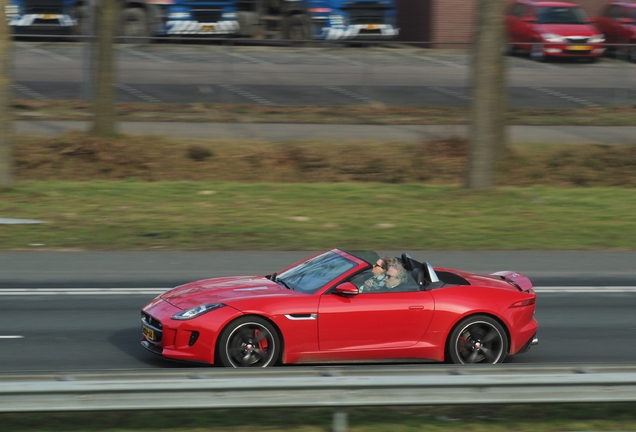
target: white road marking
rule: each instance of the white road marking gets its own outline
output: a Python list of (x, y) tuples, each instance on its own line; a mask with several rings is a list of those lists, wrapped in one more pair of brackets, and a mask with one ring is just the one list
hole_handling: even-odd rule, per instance
[(273, 63), (253, 57), (238, 53), (232, 52), (224, 52), (226, 55), (244, 60), (255, 63), (265, 65), (273, 65)]
[(0, 335), (0, 339), (19, 339), (24, 338), (24, 336), (18, 335)]
[(245, 90), (235, 87), (231, 85), (221, 85), (219, 86), (231, 92), (256, 102), (260, 104), (265, 105), (272, 106), (277, 104), (275, 103)]
[(354, 92), (335, 86), (323, 86), (327, 89), (338, 93), (353, 99), (358, 100), (362, 102), (369, 103), (374, 103), (374, 101), (364, 96)]
[[(145, 288), (10, 288), (0, 289), (0, 296), (40, 296), (63, 295), (88, 296), (103, 295), (160, 295), (173, 287), (147, 287)], [(636, 286), (537, 286), (532, 289), (539, 294), (547, 293), (636, 293)]]
[(50, 100), (49, 98), (31, 89), (30, 88), (20, 84), (13, 84), (12, 87), (22, 93), (34, 99), (42, 101), (46, 101)]
[(37, 48), (27, 47), (27, 50), (31, 52), (39, 54), (44, 55), (51, 58), (62, 61), (71, 61), (74, 59), (51, 52)]
[(166, 59), (147, 53), (130, 49), (131, 48), (123, 48), (122, 51), (134, 55), (141, 57), (161, 63), (167, 64), (168, 63), (173, 63), (174, 61)]
[(615, 293), (636, 292), (636, 286), (566, 286), (547, 286), (543, 287), (535, 287), (532, 289), (538, 293)]
[(160, 100), (148, 95), (133, 87), (121, 83), (119, 84), (115, 84), (115, 88), (116, 87), (141, 99), (147, 102), (152, 103), (157, 103), (161, 102)]
[(5, 289), (0, 289), (0, 296), (39, 296), (62, 295), (79, 295), (83, 296), (92, 295), (157, 295), (166, 291), (171, 288), (23, 288), (9, 288)]
[(470, 97), (455, 91), (439, 87), (429, 87), (430, 89), (446, 95), (447, 95), (460, 99), (469, 101), (473, 98)]
[(331, 60), (335, 60), (340, 63), (341, 62), (343, 62), (358, 66), (368, 66), (368, 64), (353, 60), (350, 59), (346, 57), (342, 57), (329, 54), (320, 53), (319, 56), (322, 57), (327, 58)]
[(571, 96), (563, 93), (541, 87), (531, 87), (535, 90), (552, 96), (570, 101), (587, 107), (599, 107), (599, 105), (589, 101)]

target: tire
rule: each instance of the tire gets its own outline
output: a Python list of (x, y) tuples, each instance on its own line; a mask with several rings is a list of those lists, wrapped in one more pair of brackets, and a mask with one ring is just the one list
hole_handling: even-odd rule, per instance
[(283, 38), (295, 42), (306, 42), (312, 40), (312, 26), (310, 18), (305, 15), (292, 15), (285, 18), (283, 24)]
[(254, 316), (240, 318), (229, 324), (223, 331), (219, 340), (217, 348), (218, 359), (223, 366), (236, 368), (243, 367), (267, 367), (275, 365), (281, 352), (280, 338), (277, 331), (269, 322), (262, 318)]
[(636, 63), (636, 46), (632, 46), (630, 47), (629, 48), (628, 57), (628, 61), (634, 63)]
[(540, 62), (544, 62), (546, 61), (546, 57), (543, 51), (543, 45), (539, 44), (533, 44), (530, 51), (530, 58), (535, 61)]
[(150, 34), (149, 25), (146, 13), (142, 8), (129, 8), (124, 10), (120, 13), (118, 33), (123, 43), (138, 44), (146, 44), (150, 42)]
[(508, 340), (507, 335), (503, 327), (494, 319), (485, 315), (475, 315), (464, 319), (457, 324), (451, 333), (447, 342), (447, 360), (456, 364), (471, 364), (475, 363), (494, 364), (501, 363), (505, 360), (508, 350)]

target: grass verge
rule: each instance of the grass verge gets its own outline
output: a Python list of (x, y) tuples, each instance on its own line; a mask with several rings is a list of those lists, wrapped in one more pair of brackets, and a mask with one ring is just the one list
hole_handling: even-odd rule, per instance
[[(618, 404), (555, 404), (442, 407), (381, 407), (348, 409), (348, 431), (355, 432), (474, 431), (478, 432), (507, 431), (620, 431), (636, 430), (636, 408), (633, 403)], [(12, 432), (40, 431), (44, 432), (127, 431), (204, 432), (246, 432), (251, 431), (324, 432), (332, 430), (333, 410), (328, 408), (280, 408), (276, 409), (255, 409), (175, 411), (109, 412), (67, 413), (13, 414), (0, 414), (0, 423)]]
[(317, 250), (338, 247), (354, 249), (422, 249), (455, 250), (494, 249), (503, 250), (538, 249), (633, 249), (636, 236), (636, 189), (604, 188), (508, 188), (477, 192), (454, 186), (414, 184), (352, 183), (303, 183), (173, 182), (146, 182), (130, 180), (81, 182), (59, 181), (23, 181), (11, 190), (0, 191), (0, 217), (43, 220), (43, 225), (0, 225), (0, 243), (4, 249), (146, 250)]

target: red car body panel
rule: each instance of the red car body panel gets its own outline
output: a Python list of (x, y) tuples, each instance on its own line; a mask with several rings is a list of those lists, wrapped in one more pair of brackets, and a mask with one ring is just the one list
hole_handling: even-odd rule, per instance
[[(540, 46), (542, 50), (542, 55), (546, 57), (587, 57), (596, 58), (601, 56), (605, 53), (604, 40), (595, 42), (592, 38), (602, 34), (592, 21), (575, 24), (561, 23), (541, 23), (538, 16), (540, 8), (573, 8), (583, 11), (578, 4), (563, 2), (537, 2), (529, 0), (515, 0), (508, 7), (508, 12), (505, 17), (505, 24), (509, 42), (514, 50), (531, 51), (536, 46)], [(555, 41), (547, 40), (542, 36), (550, 34), (559, 36), (568, 40), (562, 41)]]
[[(461, 319), (478, 314), (492, 317), (504, 327), (509, 343), (509, 354), (514, 355), (527, 348), (537, 332), (538, 325), (534, 317), (536, 295), (528, 278), (518, 273), (505, 271), (491, 275), (480, 275), (444, 268), (434, 269), (441, 275), (450, 275), (466, 285), (447, 283), (437, 288), (400, 292), (385, 292), (351, 295), (337, 295), (333, 289), (343, 282), (353, 280), (371, 269), (371, 264), (358, 256), (336, 249), (327, 253), (336, 254), (351, 262), (351, 268), (310, 293), (289, 289), (265, 276), (216, 278), (189, 283), (162, 294), (142, 309), (142, 326), (146, 335), (149, 327), (162, 335), (158, 338), (142, 336), (142, 343), (146, 348), (166, 358), (215, 364), (217, 360), (217, 348), (220, 335), (237, 318), (248, 316), (261, 317), (273, 325), (281, 340), (282, 348), (280, 362), (287, 363), (396, 359), (447, 360), (447, 343), (449, 335)], [(203, 304), (223, 304), (223, 306), (191, 319), (174, 319), (174, 315)], [(291, 269), (310, 261), (313, 257), (286, 269)]]
[(595, 20), (596, 26), (606, 37), (607, 44), (621, 44), (636, 43), (636, 4), (623, 2), (610, 2), (603, 7), (599, 15)]

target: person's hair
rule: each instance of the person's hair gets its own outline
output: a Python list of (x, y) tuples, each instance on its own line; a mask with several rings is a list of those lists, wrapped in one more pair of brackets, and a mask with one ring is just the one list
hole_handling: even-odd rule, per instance
[(397, 277), (399, 281), (399, 283), (403, 283), (407, 282), (408, 278), (408, 274), (405, 268), (400, 264), (394, 264), (389, 267), (389, 268), (393, 268), (397, 270), (396, 278)]
[(383, 268), (385, 271), (392, 266), (394, 266), (399, 263), (398, 262), (397, 258), (394, 258), (386, 256), (381, 258), (384, 264)]

